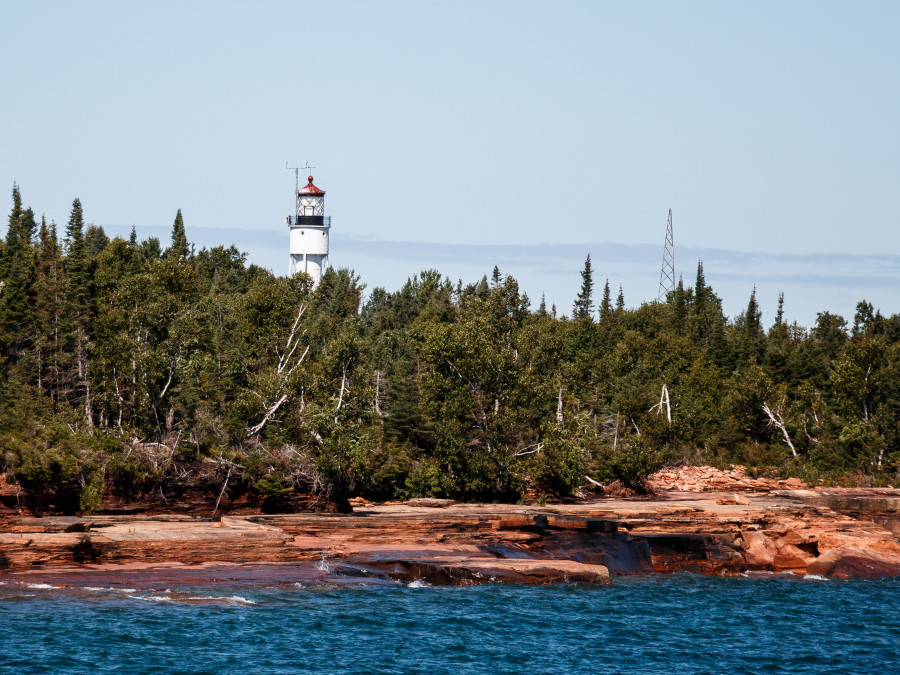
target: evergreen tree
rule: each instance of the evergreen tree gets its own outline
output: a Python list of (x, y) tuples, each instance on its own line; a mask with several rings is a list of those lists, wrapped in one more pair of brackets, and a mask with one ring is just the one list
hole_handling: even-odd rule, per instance
[(624, 311), (625, 305), (623, 289), (622, 285), (620, 285), (618, 295), (616, 301), (616, 311)]
[(73, 364), (69, 362), (65, 379), (66, 391), (62, 393), (81, 403), (85, 422), (89, 428), (93, 428), (90, 391), (90, 365), (88, 355), (88, 345), (90, 337), (91, 271), (85, 244), (83, 209), (79, 199), (75, 197), (66, 230), (66, 254), (64, 268), (65, 280), (62, 313), (65, 336), (65, 354), (75, 360)]
[(573, 318), (579, 320), (588, 319), (592, 319), (593, 311), (593, 301), (592, 296), (593, 288), (592, 269), (590, 255), (588, 254), (585, 261), (584, 267), (581, 273), (582, 281), (581, 289), (575, 301), (573, 309)]
[(168, 257), (178, 260), (186, 260), (189, 254), (188, 241), (186, 235), (184, 223), (181, 209), (178, 209), (173, 225), (172, 234), (172, 242), (171, 246), (166, 253)]
[(28, 342), (34, 339), (33, 326), (29, 325), (30, 314), (29, 310), (33, 300), (33, 288), (35, 259), (32, 241), (36, 227), (34, 213), (30, 208), (24, 209), (18, 185), (13, 186), (13, 208), (9, 217), (7, 233), (0, 259), (0, 334), (0, 345), (7, 356), (15, 361), (22, 356)]
[(493, 288), (498, 288), (501, 283), (501, 273), (499, 268), (496, 264), (493, 269), (492, 275), (491, 282)]
[(783, 325), (783, 316), (784, 294), (783, 292), (779, 292), (778, 303), (774, 326), (775, 327), (779, 327)]
[(88, 260), (92, 261), (97, 258), (108, 245), (110, 241), (101, 226), (91, 225), (86, 228), (84, 237), (85, 247), (85, 252)]
[(54, 412), (58, 409), (58, 386), (60, 371), (61, 356), (60, 329), (63, 274), (62, 276), (63, 259), (57, 238), (55, 224), (48, 227), (46, 220), (42, 217), (37, 246), (34, 303), (33, 311), (36, 330), (36, 337), (34, 345), (38, 398), (42, 400), (47, 397), (50, 409)]
[(761, 310), (760, 312), (756, 298), (756, 289), (754, 285), (749, 301), (747, 309), (744, 316), (744, 330), (748, 338), (758, 338), (762, 333)]
[(687, 317), (688, 307), (688, 294), (684, 287), (682, 276), (679, 276), (679, 280), (671, 300), (673, 309), (673, 317), (676, 328), (681, 332)]
[(862, 299), (857, 305), (851, 335), (855, 337), (863, 333), (870, 332), (884, 320), (879, 311), (876, 313), (872, 304)]
[(537, 312), (537, 316), (543, 317), (548, 314), (545, 299), (545, 295), (542, 291), (542, 296)]
[(697, 275), (694, 288), (694, 305), (696, 313), (701, 313), (705, 307), (708, 295), (708, 291), (705, 280), (702, 260), (698, 261)]
[(610, 288), (608, 278), (605, 281), (602, 299), (599, 312), (601, 322), (608, 318), (612, 311)]

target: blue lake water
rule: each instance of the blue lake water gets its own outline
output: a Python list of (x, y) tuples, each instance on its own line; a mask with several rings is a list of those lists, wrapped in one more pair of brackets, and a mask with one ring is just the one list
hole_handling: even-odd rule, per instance
[(840, 581), (783, 577), (723, 578), (679, 574), (615, 579), (612, 586), (563, 585), (543, 587), (500, 585), (455, 588), (392, 584), (331, 586), (284, 583), (273, 585), (224, 584), (134, 589), (51, 585), (4, 579), (0, 588), (0, 673), (301, 673), (305, 672), (408, 673), (751, 673), (900, 672), (900, 580)]

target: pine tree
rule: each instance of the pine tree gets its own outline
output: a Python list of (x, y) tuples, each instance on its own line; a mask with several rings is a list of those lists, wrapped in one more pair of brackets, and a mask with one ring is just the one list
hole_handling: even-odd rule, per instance
[(747, 309), (744, 316), (744, 329), (748, 338), (757, 338), (762, 334), (761, 315), (758, 304), (756, 300), (756, 289), (754, 285), (749, 301)]
[(34, 346), (36, 369), (36, 379), (39, 399), (48, 398), (51, 410), (57, 410), (60, 357), (60, 331), (62, 288), (62, 256), (56, 236), (55, 224), (48, 227), (46, 220), (42, 218), (37, 245), (37, 262), (35, 278), (35, 299), (34, 312), (37, 335)]
[(173, 225), (172, 234), (172, 244), (170, 248), (167, 252), (167, 257), (173, 258), (177, 260), (183, 260), (187, 259), (189, 252), (188, 243), (181, 209), (178, 209)]
[(590, 255), (588, 254), (585, 261), (584, 267), (581, 273), (582, 279), (582, 284), (581, 289), (575, 301), (573, 309), (573, 318), (581, 320), (584, 319), (592, 319), (593, 311), (593, 301), (592, 296), (593, 288), (592, 269)]
[(492, 275), (491, 282), (493, 288), (498, 288), (501, 283), (501, 273), (499, 268), (496, 264), (493, 269)]
[(94, 225), (90, 225), (86, 230), (84, 236), (85, 251), (88, 261), (92, 261), (98, 257), (110, 242), (102, 227)]
[(857, 303), (853, 326), (850, 334), (855, 337), (870, 330), (875, 322), (875, 313), (874, 306), (865, 300), (863, 300)]
[(784, 294), (783, 292), (779, 292), (778, 303), (774, 326), (775, 327), (780, 327), (783, 323), (783, 316)]
[(696, 313), (700, 313), (704, 309), (708, 295), (702, 260), (698, 261), (697, 276), (694, 289), (694, 305)]
[(675, 325), (680, 331), (683, 326), (687, 316), (688, 304), (688, 294), (685, 290), (682, 278), (679, 275), (679, 280), (671, 299), (673, 310), (673, 314)]
[(616, 302), (616, 311), (624, 311), (625, 305), (623, 287), (620, 285), (618, 294)]
[(0, 347), (7, 356), (14, 360), (18, 360), (26, 348), (26, 344), (34, 337), (32, 326), (28, 325), (34, 292), (32, 287), (34, 279), (35, 259), (32, 239), (37, 226), (32, 209), (23, 209), (21, 196), (18, 186), (13, 186), (13, 208), (10, 214), (7, 233), (0, 262), (0, 282), (3, 286), (0, 290)]
[(88, 344), (90, 335), (90, 297), (91, 273), (84, 238), (84, 222), (82, 205), (77, 197), (73, 202), (72, 210), (66, 229), (65, 281), (62, 314), (64, 318), (65, 338), (69, 345), (65, 350), (74, 357), (74, 364), (68, 364), (68, 393), (72, 394), (79, 390), (75, 396), (83, 406), (85, 422), (89, 428), (93, 427), (91, 408)]
[(546, 294), (542, 293), (541, 301), (537, 310), (537, 316), (543, 317), (548, 314), (545, 299), (545, 295)]
[(607, 278), (604, 285), (604, 289), (599, 313), (600, 315), (600, 320), (602, 321), (608, 318), (612, 312), (612, 308), (610, 290), (608, 278)]

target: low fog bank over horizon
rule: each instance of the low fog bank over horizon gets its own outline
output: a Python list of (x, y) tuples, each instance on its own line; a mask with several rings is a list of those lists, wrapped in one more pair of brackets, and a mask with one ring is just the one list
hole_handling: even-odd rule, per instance
[[(353, 268), (365, 285), (364, 300), (376, 286), (395, 292), (409, 278), (426, 269), (435, 269), (453, 282), (473, 283), (490, 274), (496, 264), (503, 275), (512, 275), (536, 308), (544, 293), (548, 309), (555, 303), (558, 315), (569, 315), (581, 284), (581, 271), (588, 253), (592, 258), (595, 303), (600, 299), (607, 278), (614, 298), (622, 285), (626, 306), (634, 307), (657, 298), (663, 245), (600, 243), (475, 245), (393, 241), (343, 236), (333, 229), (329, 258), (332, 266)], [(695, 283), (698, 260), (703, 260), (705, 279), (722, 300), (725, 314), (733, 318), (745, 310), (754, 285), (766, 327), (773, 322), (779, 293), (784, 292), (785, 318), (807, 328), (813, 326), (818, 312), (826, 311), (839, 314), (852, 323), (857, 302), (865, 299), (887, 316), (900, 312), (900, 254), (806, 254), (739, 251), (680, 246), (676, 242), (675, 255), (676, 273), (688, 287)], [(247, 261), (284, 276), (288, 266), (288, 236), (286, 231), (188, 227), (188, 238), (197, 248), (233, 245), (248, 255)], [(135, 226), (139, 239), (158, 237), (165, 248), (171, 235), (171, 226)], [(103, 225), (107, 235), (128, 238), (132, 225)]]

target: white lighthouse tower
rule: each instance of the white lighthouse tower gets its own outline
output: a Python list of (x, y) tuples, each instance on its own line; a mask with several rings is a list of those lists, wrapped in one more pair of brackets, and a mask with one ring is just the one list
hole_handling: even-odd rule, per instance
[(305, 272), (312, 278), (314, 287), (318, 285), (329, 264), (328, 259), (331, 218), (324, 215), (324, 198), (325, 192), (314, 185), (312, 175), (308, 175), (308, 184), (301, 189), (299, 185), (299, 167), (294, 167), (297, 176), (296, 191), (296, 215), (285, 219), (290, 229), (290, 252), (289, 275)]

